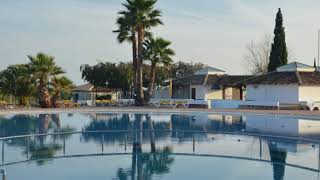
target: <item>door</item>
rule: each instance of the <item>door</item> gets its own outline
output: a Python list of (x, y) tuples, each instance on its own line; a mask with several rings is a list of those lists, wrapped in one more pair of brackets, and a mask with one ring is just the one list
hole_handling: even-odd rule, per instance
[(196, 100), (196, 88), (192, 88), (192, 92), (191, 93), (192, 99)]

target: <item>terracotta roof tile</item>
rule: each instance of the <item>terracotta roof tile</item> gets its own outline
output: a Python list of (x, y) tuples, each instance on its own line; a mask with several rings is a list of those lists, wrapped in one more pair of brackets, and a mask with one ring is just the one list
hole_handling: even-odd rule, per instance
[(301, 84), (304, 85), (320, 85), (320, 72), (316, 71), (317, 72), (299, 72), (299, 73), (301, 80)]
[(71, 91), (81, 91), (90, 92), (88, 91), (93, 92), (110, 92), (114, 91), (113, 89), (101, 87), (93, 88), (95, 87), (91, 84), (83, 84), (85, 85), (81, 85), (76, 87)]
[(246, 80), (252, 77), (253, 76), (237, 75), (208, 75), (208, 77), (205, 76), (207, 75), (191, 75), (193, 76), (188, 76), (183, 78), (179, 80), (174, 80), (173, 83), (175, 85), (201, 85), (205, 84), (210, 86), (210, 85), (228, 86), (235, 86), (242, 85), (245, 81)]
[(291, 71), (293, 72), (272, 72), (268, 74), (254, 77), (247, 80), (245, 84), (291, 84), (310, 85), (320, 85), (320, 72), (295, 72)]

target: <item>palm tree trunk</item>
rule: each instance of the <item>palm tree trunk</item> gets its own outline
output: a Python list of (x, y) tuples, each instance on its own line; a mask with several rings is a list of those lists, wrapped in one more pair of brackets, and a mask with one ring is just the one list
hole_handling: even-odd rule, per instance
[(60, 91), (57, 91), (53, 96), (51, 102), (52, 100), (52, 107), (57, 108), (61, 107), (60, 106), (59, 101), (61, 97), (61, 95)]
[[(137, 54), (137, 44), (136, 33), (134, 32), (132, 32), (132, 44), (133, 60), (133, 85), (134, 93), (137, 94), (137, 65), (138, 61)], [(136, 99), (136, 96), (135, 97)]]
[(137, 94), (136, 105), (141, 106), (145, 105), (144, 104), (144, 100), (143, 83), (143, 51), (144, 33), (145, 33), (143, 27), (139, 27), (138, 30), (138, 53), (137, 70)]
[(49, 90), (48, 89), (44, 82), (44, 81), (41, 80), (39, 84), (39, 90), (38, 88), (39, 98), (39, 103), (41, 108), (51, 108), (52, 106)]
[(152, 62), (151, 66), (150, 79), (148, 90), (148, 99), (149, 99), (151, 98), (153, 94), (154, 86), (156, 71), (156, 62)]
[(151, 153), (155, 153), (156, 152), (155, 141), (155, 137), (153, 123), (151, 119), (151, 116), (150, 115), (146, 115), (146, 118), (149, 126), (150, 134), (150, 141)]

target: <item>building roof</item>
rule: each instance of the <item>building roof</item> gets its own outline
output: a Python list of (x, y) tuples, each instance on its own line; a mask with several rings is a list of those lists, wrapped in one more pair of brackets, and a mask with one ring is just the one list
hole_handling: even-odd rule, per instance
[(311, 72), (315, 70), (315, 67), (307, 65), (302, 63), (297, 62), (293, 62), (288, 64), (277, 68), (277, 71), (279, 72), (298, 71), (302, 71), (300, 72), (306, 71)]
[(95, 88), (92, 84), (88, 83), (89, 84), (85, 84), (83, 85), (77, 86), (73, 89), (71, 90), (74, 91), (90, 92), (111, 92), (115, 90), (109, 88), (99, 87)]
[(272, 72), (265, 75), (262, 75), (251, 78), (245, 81), (246, 84), (257, 85), (263, 84), (267, 85), (288, 84), (310, 85), (320, 85), (320, 72), (316, 71), (310, 72), (301, 72), (295, 71), (297, 72), (290, 71), (286, 71), (288, 72)]
[(243, 85), (245, 81), (246, 80), (253, 77), (254, 76), (238, 75), (217, 75), (213, 74), (215, 75), (194, 75), (185, 77), (179, 80), (174, 80), (173, 83), (175, 85), (211, 85), (215, 87), (220, 86), (225, 86), (223, 87), (232, 86), (236, 86)]
[(203, 85), (206, 77), (206, 75), (189, 75), (191, 76), (187, 76), (182, 78), (178, 80), (173, 80), (173, 85)]
[(227, 87), (240, 86), (245, 85), (246, 80), (247, 80), (255, 76), (247, 75), (225, 75), (220, 77), (218, 82), (216, 82), (222, 86)]
[(90, 91), (93, 87), (93, 85), (91, 84), (85, 84), (83, 85), (77, 86), (73, 89), (71, 90), (74, 91)]
[(224, 71), (216, 68), (210, 67), (206, 67), (206, 68), (199, 70), (194, 73), (196, 75), (204, 75), (219, 74), (223, 74), (226, 72)]

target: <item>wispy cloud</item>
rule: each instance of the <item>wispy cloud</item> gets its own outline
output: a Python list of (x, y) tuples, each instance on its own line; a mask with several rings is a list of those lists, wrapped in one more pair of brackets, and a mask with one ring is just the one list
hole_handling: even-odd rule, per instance
[[(198, 0), (173, 1), (169, 0), (159, 0), (157, 7), (162, 9), (165, 26), (155, 28), (156, 36), (162, 36), (171, 40), (177, 53), (176, 60), (200, 61), (226, 70), (234, 74), (245, 73), (238, 67), (241, 63), (246, 44), (253, 39), (257, 39), (264, 35), (273, 33), (275, 15), (278, 7), (282, 8), (284, 16), (288, 44), (299, 61), (310, 64), (316, 52), (316, 32), (319, 25), (317, 21), (320, 17), (318, 10), (320, 6), (320, 0), (281, 0), (260, 1), (246, 0), (202, 0), (200, 4)], [(0, 70), (12, 63), (20, 63), (27, 62), (26, 55), (44, 51), (56, 56), (57, 62), (67, 70), (69, 75), (77, 82), (81, 82), (80, 77), (79, 66), (84, 63), (94, 64), (98, 59), (113, 61), (130, 61), (130, 48), (128, 44), (118, 45), (112, 30), (116, 28), (115, 24), (116, 12), (122, 9), (120, 0), (49, 0), (45, 1), (33, 0), (0, 0), (0, 41)]]

